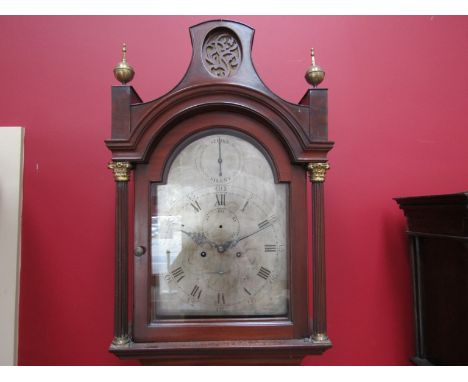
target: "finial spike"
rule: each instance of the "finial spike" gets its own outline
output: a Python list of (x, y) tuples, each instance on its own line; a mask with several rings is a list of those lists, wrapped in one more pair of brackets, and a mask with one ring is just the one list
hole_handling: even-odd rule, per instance
[(127, 47), (126, 43), (123, 43), (122, 46), (122, 61), (126, 61), (126, 57)]
[(305, 80), (315, 88), (323, 81), (325, 74), (325, 73), (320, 66), (316, 65), (315, 60), (315, 52), (314, 48), (311, 48), (311, 58), (312, 64), (307, 71), (305, 75)]

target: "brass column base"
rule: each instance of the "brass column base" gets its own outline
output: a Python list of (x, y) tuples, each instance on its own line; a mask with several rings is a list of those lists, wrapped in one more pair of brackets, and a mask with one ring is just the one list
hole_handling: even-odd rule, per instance
[(314, 342), (320, 342), (329, 341), (329, 339), (327, 335), (323, 333), (316, 333), (318, 334), (313, 334), (311, 337)]
[(130, 342), (130, 338), (128, 336), (124, 336), (122, 337), (114, 337), (113, 341), (112, 339), (112, 344), (116, 346), (122, 346), (127, 344)]

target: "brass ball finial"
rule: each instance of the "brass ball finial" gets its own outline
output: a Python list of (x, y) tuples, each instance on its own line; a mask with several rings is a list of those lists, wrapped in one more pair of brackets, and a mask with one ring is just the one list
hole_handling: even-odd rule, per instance
[(306, 72), (305, 77), (306, 81), (310, 84), (315, 88), (322, 82), (325, 76), (325, 73), (321, 67), (315, 64), (315, 55), (314, 48), (312, 48), (311, 51), (312, 64), (308, 69)]
[(124, 85), (129, 82), (133, 79), (135, 73), (132, 67), (127, 63), (126, 58), (127, 47), (125, 43), (123, 43), (122, 50), (122, 61), (117, 64), (113, 71), (114, 73), (115, 78)]

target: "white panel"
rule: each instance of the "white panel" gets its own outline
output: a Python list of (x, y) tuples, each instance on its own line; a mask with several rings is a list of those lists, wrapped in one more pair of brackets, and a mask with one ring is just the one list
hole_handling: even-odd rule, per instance
[(20, 127), (0, 127), (0, 365), (17, 365), (18, 302), (19, 298), (20, 246), (21, 222), (22, 190), (23, 154), (23, 141), (24, 129)]

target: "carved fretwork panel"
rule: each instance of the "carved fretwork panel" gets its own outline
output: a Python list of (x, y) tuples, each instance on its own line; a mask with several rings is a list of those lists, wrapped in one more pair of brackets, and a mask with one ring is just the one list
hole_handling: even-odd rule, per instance
[(223, 28), (216, 29), (207, 36), (203, 45), (203, 63), (207, 71), (212, 75), (216, 77), (230, 77), (236, 73), (241, 63), (241, 47), (238, 39), (230, 30)]

